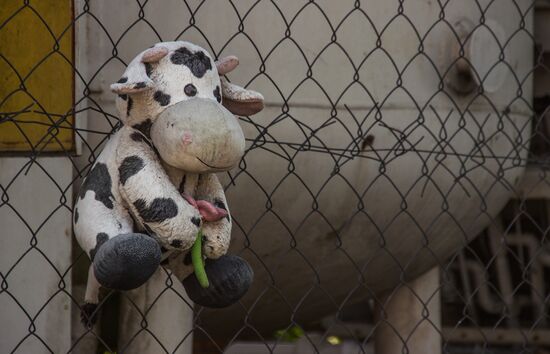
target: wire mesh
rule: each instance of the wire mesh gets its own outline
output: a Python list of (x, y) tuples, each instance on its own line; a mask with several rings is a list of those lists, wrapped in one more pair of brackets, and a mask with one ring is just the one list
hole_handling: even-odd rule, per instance
[[(5, 85), (0, 102), (0, 131), (11, 128), (22, 143), (18, 151), (6, 151), (0, 160), (17, 162), (0, 169), (0, 218), (6, 225), (2, 251), (0, 297), (3, 305), (2, 327), (14, 326), (1, 335), (2, 352), (28, 352), (29, 346), (45, 352), (145, 352), (144, 341), (152, 352), (184, 352), (192, 342), (197, 353), (217, 353), (255, 342), (255, 352), (277, 353), (345, 351), (372, 354), (374, 342), (396, 342), (400, 353), (419, 353), (417, 337), (428, 331), (444, 353), (542, 353), (548, 346), (548, 289), (550, 258), (546, 237), (549, 222), (547, 194), (548, 130), (545, 118), (549, 104), (543, 83), (548, 72), (544, 33), (535, 33), (537, 14), (546, 14), (546, 4), (526, 0), (494, 1), (229, 1), (74, 1), (73, 17), (65, 22), (45, 15), (54, 2), (10, 1), (0, 13), (0, 64)], [(105, 292), (100, 304), (101, 318), (97, 325), (86, 329), (76, 318), (82, 305), (88, 258), (74, 243), (70, 257), (52, 251), (51, 242), (75, 243), (67, 235), (57, 239), (51, 227), (69, 224), (77, 189), (110, 136), (121, 126), (108, 85), (116, 80), (134, 55), (155, 42), (186, 39), (205, 48), (217, 58), (231, 53), (241, 57), (241, 66), (227, 78), (264, 94), (267, 108), (257, 116), (239, 118), (247, 139), (247, 150), (239, 166), (223, 177), (234, 223), (231, 252), (249, 259), (257, 276), (246, 299), (226, 310), (210, 310), (193, 306), (171, 271), (163, 268), (155, 284), (144, 293)], [(74, 75), (74, 95), (68, 108), (55, 109), (36, 92), (53, 90), (42, 67), (53, 60)], [(52, 333), (37, 329), (52, 319), (47, 308), (58, 301), (68, 305), (69, 332)], [(5, 45), (19, 40), (17, 22), (29, 23), (28, 30), (45, 32), (41, 40), (47, 50), (30, 45), (14, 53)], [(411, 316), (416, 323), (405, 330), (393, 318), (390, 302), (404, 292), (413, 299), (412, 314), (398, 309), (397, 317)], [(413, 279), (434, 267), (439, 268), (438, 284), (416, 286)], [(48, 159), (62, 159), (72, 171), (68, 178)], [(171, 308), (189, 327), (175, 325), (166, 308)], [(31, 182), (41, 195), (27, 195)], [(75, 140), (67, 142), (62, 132), (70, 131)], [(38, 212), (31, 206), (44, 195)], [(23, 70), (22, 65), (29, 56), (34, 61)], [(391, 352), (376, 343), (377, 353)], [(441, 296), (441, 309), (434, 307)]]

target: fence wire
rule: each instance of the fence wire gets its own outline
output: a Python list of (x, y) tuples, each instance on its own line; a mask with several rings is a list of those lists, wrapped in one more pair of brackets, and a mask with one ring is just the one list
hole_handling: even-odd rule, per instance
[[(0, 218), (3, 222), (0, 269), (1, 352), (186, 352), (193, 343), (194, 352), (337, 353), (420, 353), (428, 341), (445, 353), (543, 353), (550, 348), (548, 303), (550, 272), (548, 184), (548, 100), (547, 33), (535, 33), (536, 18), (549, 12), (547, 3), (528, 0), (368, 1), (144, 1), (8, 1), (0, 9), (0, 60), (2, 84), (0, 91)], [(171, 271), (164, 267), (148, 288), (126, 293), (105, 291), (100, 305), (101, 317), (96, 325), (87, 329), (78, 322), (89, 260), (71, 238), (70, 219), (77, 190), (108, 138), (121, 126), (108, 85), (116, 81), (135, 54), (157, 42), (182, 39), (202, 46), (216, 58), (235, 53), (242, 63), (227, 79), (263, 93), (267, 107), (256, 116), (239, 118), (247, 140), (247, 150), (239, 166), (222, 177), (234, 220), (231, 252), (247, 259), (255, 270), (255, 283), (245, 298), (228, 309), (212, 310), (194, 306)], [(413, 280), (433, 267), (440, 269), (435, 282), (425, 283)], [(50, 307), (64, 304), (66, 311), (51, 317)], [(59, 165), (72, 169), (70, 176), (63, 175)], [(394, 319), (411, 317), (412, 325)], [(68, 3), (70, 15), (61, 14)]]

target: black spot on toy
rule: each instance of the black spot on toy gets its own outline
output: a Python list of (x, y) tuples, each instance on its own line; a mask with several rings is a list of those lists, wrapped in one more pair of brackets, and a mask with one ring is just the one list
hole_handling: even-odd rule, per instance
[(119, 83), (125, 83), (129, 80), (128, 79), (127, 77), (123, 77), (121, 78), (116, 82)]
[(133, 141), (140, 142), (144, 142), (145, 139), (143, 135), (137, 132), (133, 132), (130, 136), (130, 137)]
[(174, 240), (170, 242), (170, 245), (175, 248), (181, 248), (183, 244), (184, 243), (180, 240)]
[[(217, 198), (215, 199), (214, 200), (214, 206), (215, 206), (224, 210), (227, 210), (227, 208), (223, 201)], [(231, 221), (229, 214), (228, 213), (225, 217), (228, 222), (232, 222)]]
[(132, 134), (131, 132), (130, 138), (134, 141), (138, 142), (142, 142), (146, 144), (150, 147), (153, 148), (153, 147), (152, 143), (141, 134), (138, 132), (133, 132)]
[(183, 280), (183, 284), (190, 299), (197, 304), (207, 307), (214, 308), (221, 308), (229, 306), (241, 299), (247, 291), (252, 283), (254, 274), (252, 269), (248, 263), (243, 259), (237, 256), (231, 255), (225, 255), (215, 260), (206, 259), (205, 270), (209, 281), (209, 285), (206, 289), (200, 285), (195, 274), (191, 274)]
[(139, 130), (145, 137), (150, 138), (150, 131), (152, 124), (152, 123), (151, 119), (147, 119), (141, 123), (133, 125), (132, 128)]
[(146, 201), (142, 199), (138, 199), (133, 203), (139, 215), (143, 220), (145, 222), (161, 222), (167, 219), (173, 218), (177, 215), (178, 211), (177, 205), (173, 199), (169, 198), (155, 198), (150, 204), (149, 206), (146, 205)]
[(154, 99), (162, 106), (167, 106), (170, 102), (171, 96), (162, 92), (163, 91), (156, 91), (154, 94)]
[(196, 95), (197, 94), (197, 90), (195, 86), (192, 84), (187, 84), (184, 88), (184, 92), (187, 96), (192, 97)]
[(103, 163), (98, 162), (92, 169), (83, 184), (80, 190), (80, 199), (83, 199), (88, 191), (93, 191), (95, 194), (95, 199), (99, 201), (105, 205), (108, 209), (113, 209), (113, 200), (114, 198), (111, 189), (112, 184), (110, 175), (107, 166)]
[(191, 220), (192, 223), (198, 227), (200, 226), (201, 220), (200, 218), (196, 217), (192, 217)]
[(192, 53), (187, 47), (183, 47), (178, 49), (171, 55), (170, 59), (173, 64), (184, 65), (188, 67), (195, 77), (202, 78), (207, 70), (212, 70), (211, 60), (206, 56), (204, 52), (199, 50), (198, 52)]
[(215, 199), (214, 200), (214, 206), (215, 206), (222, 209), (227, 210), (227, 209), (223, 201), (217, 198)]
[(221, 99), (220, 88), (221, 87), (217, 86), (216, 87), (213, 91), (214, 96), (219, 103), (221, 103), (222, 97)]
[(109, 238), (107, 234), (105, 233), (98, 233), (96, 236), (96, 244), (94, 248), (90, 250), (90, 259), (93, 261), (97, 252), (104, 243), (108, 241)]
[(144, 82), (139, 82), (134, 85), (134, 89), (140, 89), (146, 87), (146, 83)]
[(119, 167), (119, 174), (120, 182), (124, 185), (129, 178), (139, 172), (144, 167), (144, 163), (143, 159), (138, 156), (129, 156), (124, 159)]
[(133, 106), (133, 101), (131, 97), (128, 97), (127, 106), (126, 115), (129, 116), (130, 116), (130, 113)]
[(75, 225), (78, 221), (79, 217), (78, 209), (76, 208), (75, 208), (74, 215), (74, 219)]

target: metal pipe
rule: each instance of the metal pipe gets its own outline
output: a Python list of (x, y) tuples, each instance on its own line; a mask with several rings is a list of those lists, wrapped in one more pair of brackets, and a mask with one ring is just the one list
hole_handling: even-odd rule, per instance
[(376, 312), (377, 320), (375, 334), (375, 354), (392, 354), (405, 352), (409, 354), (432, 354), (441, 353), (442, 348), (440, 287), (439, 268), (436, 267), (409, 283), (402, 285), (377, 304)]

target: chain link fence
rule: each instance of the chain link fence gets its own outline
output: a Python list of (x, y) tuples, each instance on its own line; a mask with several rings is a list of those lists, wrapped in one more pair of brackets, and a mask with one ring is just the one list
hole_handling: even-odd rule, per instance
[[(1, 353), (62, 352), (241, 353), (421, 353), (429, 352), (460, 353), (545, 353), (550, 350), (548, 309), (550, 250), (546, 239), (549, 225), (548, 134), (549, 79), (546, 22), (549, 4), (530, 0), (312, 1), (222, 0), (26, 1), (6, 0), (0, 8), (0, 220), (0, 286)], [(103, 292), (100, 321), (89, 329), (79, 323), (89, 260), (72, 239), (71, 216), (78, 188), (109, 137), (120, 127), (109, 85), (117, 80), (134, 55), (158, 41), (185, 40), (201, 45), (215, 57), (236, 54), (242, 64), (226, 78), (264, 94), (267, 108), (256, 116), (239, 118), (247, 140), (247, 151), (238, 167), (222, 176), (233, 220), (232, 252), (249, 260), (255, 272), (255, 282), (246, 297), (228, 309), (213, 310), (192, 306), (178, 280), (164, 267), (147, 286), (128, 293)]]

